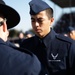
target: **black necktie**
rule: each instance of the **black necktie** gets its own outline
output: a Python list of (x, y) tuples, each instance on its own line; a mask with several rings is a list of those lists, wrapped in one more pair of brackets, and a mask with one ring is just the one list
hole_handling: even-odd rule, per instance
[(44, 40), (40, 40), (39, 47), (40, 47), (41, 57), (41, 63), (43, 61), (44, 68), (48, 75), (52, 75), (52, 72), (49, 66), (48, 62), (47, 53), (47, 49), (43, 41)]

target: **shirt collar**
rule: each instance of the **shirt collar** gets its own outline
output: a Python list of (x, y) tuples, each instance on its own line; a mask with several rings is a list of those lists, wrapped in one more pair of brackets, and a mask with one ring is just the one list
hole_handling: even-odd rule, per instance
[(51, 39), (54, 39), (56, 34), (54, 30), (51, 30), (47, 36), (43, 39), (43, 41), (46, 47), (48, 47), (50, 42), (53, 40)]
[(2, 39), (0, 37), (0, 44), (6, 44), (6, 42)]
[(40, 42), (41, 40), (45, 45), (47, 49), (49, 47), (49, 43), (50, 43), (52, 39), (54, 39), (56, 34), (54, 30), (52, 28), (51, 30), (44, 38), (40, 39), (37, 35), (37, 39), (38, 37)]

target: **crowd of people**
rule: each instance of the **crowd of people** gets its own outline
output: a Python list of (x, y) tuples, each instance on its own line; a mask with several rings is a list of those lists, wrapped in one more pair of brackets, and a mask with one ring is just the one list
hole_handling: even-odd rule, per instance
[(69, 26), (75, 27), (75, 12), (70, 12), (72, 13), (66, 13), (61, 16), (59, 20), (55, 23), (54, 27), (53, 27), (56, 32), (59, 33), (63, 34), (64, 33), (68, 32), (67, 29)]
[[(46, 3), (45, 1), (41, 0), (31, 0), (29, 3), (30, 10), (29, 13), (31, 18), (31, 22), (32, 28), (35, 34), (34, 36), (30, 36), (30, 35), (25, 38), (24, 39), (24, 34), (21, 31), (18, 36), (19, 38), (16, 40), (8, 40), (8, 38), (9, 34), (10, 34), (8, 29), (9, 29), (17, 25), (20, 21), (20, 16), (18, 12), (16, 10), (9, 6), (5, 4), (6, 3), (2, 0), (0, 0), (0, 10), (1, 8), (0, 15), (0, 61), (1, 59), (0, 66), (0, 75), (75, 75), (75, 41), (68, 37), (65, 36), (71, 36), (74, 31), (75, 33), (74, 28), (74, 24), (69, 23), (69, 19), (66, 19), (66, 15), (61, 18), (59, 23), (60, 25), (56, 25), (55, 29), (54, 27), (53, 29), (52, 24), (54, 22), (54, 18), (53, 15), (54, 11), (51, 6)], [(68, 32), (69, 33), (65, 33), (62, 31), (64, 30), (66, 30), (62, 28), (66, 28)], [(17, 43), (19, 44), (15, 46), (13, 43)], [(29, 33), (28, 31), (25, 35), (28, 35)], [(75, 19), (74, 17), (72, 21), (74, 21)], [(62, 32), (65, 34), (60, 34)], [(60, 22), (64, 21), (63, 22), (63, 23)], [(69, 24), (70, 24), (72, 25), (70, 26)], [(65, 19), (67, 20), (62, 20)], [(72, 15), (74, 15), (73, 13)], [(61, 25), (61, 27), (59, 26)], [(57, 29), (58, 27), (58, 31)], [(11, 16), (12, 15), (14, 16)]]
[[(14, 38), (14, 37), (11, 38), (10, 36), (10, 39), (7, 39), (18, 47), (20, 47), (21, 42), (25, 39), (31, 38), (31, 37), (35, 35), (31, 32), (30, 31), (26, 31), (24, 34), (21, 30), (18, 34), (19, 35)], [(9, 34), (10, 34), (10, 33), (9, 32)]]

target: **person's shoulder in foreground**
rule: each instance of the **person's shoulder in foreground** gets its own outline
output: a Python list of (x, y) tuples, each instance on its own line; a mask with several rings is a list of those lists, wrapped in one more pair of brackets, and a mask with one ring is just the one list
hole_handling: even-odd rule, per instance
[[(8, 41), (7, 42), (8, 34), (8, 29), (9, 29), (15, 26), (19, 23), (20, 19), (20, 17), (16, 10), (15, 10), (11, 7), (5, 4), (6, 3), (2, 0), (0, 0), (0, 11), (1, 9), (0, 14), (0, 75), (38, 75), (40, 71), (41, 68), (40, 63), (36, 56), (32, 53), (25, 49), (24, 50), (20, 48), (17, 47)], [(7, 22), (6, 20), (7, 18)]]
[[(40, 71), (41, 67), (40, 68), (40, 63), (35, 55), (30, 52), (27, 51), (29, 50), (24, 50), (24, 51), (23, 53), (23, 49), (21, 49), (16, 47), (11, 43), (12, 44), (8, 44), (11, 42), (7, 42), (5, 43), (1, 38), (0, 40), (0, 49), (1, 47), (0, 52), (0, 61), (1, 59), (0, 66), (0, 75), (38, 75)], [(20, 49), (21, 51), (18, 50)]]

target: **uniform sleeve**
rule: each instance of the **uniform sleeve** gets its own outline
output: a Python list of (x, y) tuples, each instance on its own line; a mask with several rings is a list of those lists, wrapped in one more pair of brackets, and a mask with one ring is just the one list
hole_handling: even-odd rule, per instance
[[(39, 61), (37, 57), (32, 53), (27, 51), (23, 52), (17, 50), (18, 48), (11, 47), (7, 45), (8, 46), (4, 45), (1, 45), (0, 48), (1, 46), (0, 53), (1, 51), (0, 55), (1, 53), (0, 58), (1, 56), (0, 68), (1, 72), (0, 70), (0, 75), (39, 75), (41, 68), (40, 62)], [(1, 64), (2, 62), (2, 66)]]
[(14, 75), (14, 73), (18, 72), (16, 73), (19, 73), (16, 75), (39, 75), (41, 69), (41, 65), (37, 57), (33, 54), (32, 55), (25, 53), (21, 53), (14, 55), (14, 59), (10, 61), (14, 63), (12, 63), (14, 67), (12, 74), (13, 72), (13, 74)]
[(71, 73), (71, 75), (75, 75), (75, 41), (73, 41), (72, 45), (71, 43), (71, 48), (69, 53), (69, 57), (70, 67), (71, 71), (70, 69)]
[(34, 60), (30, 63), (32, 63), (31, 66), (30, 74), (27, 75), (39, 75), (41, 70), (41, 65), (36, 56), (34, 54), (32, 60)]

